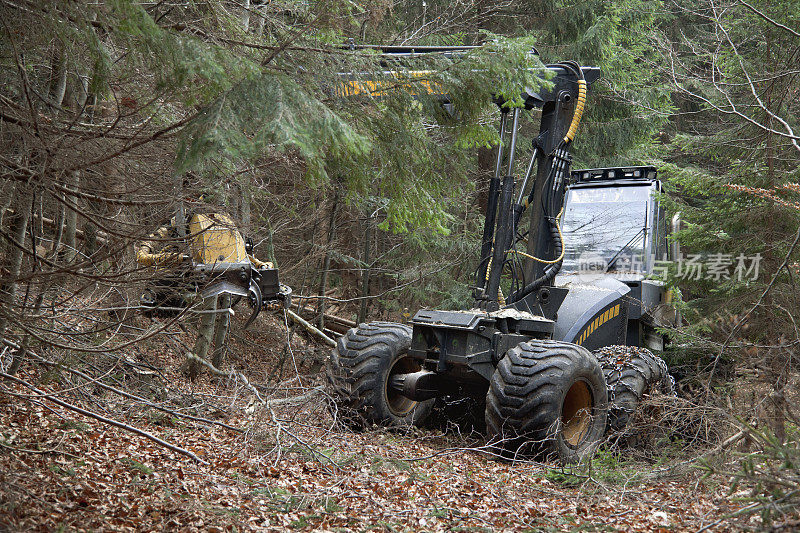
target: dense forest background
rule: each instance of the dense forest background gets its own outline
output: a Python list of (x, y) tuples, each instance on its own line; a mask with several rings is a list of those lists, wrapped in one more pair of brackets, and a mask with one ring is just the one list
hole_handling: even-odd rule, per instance
[[(2, 406), (7, 415), (23, 404), (34, 410), (54, 398), (139, 428), (150, 423), (148, 402), (208, 421), (208, 409), (246, 413), (234, 405), (271, 393), (287, 401), (317, 390), (315, 379), (327, 348), (292, 328), (283, 315), (260, 317), (256, 328), (267, 337), (252, 338), (234, 327), (223, 379), (215, 383), (217, 398), (200, 408), (185, 399), (197, 391), (167, 392), (168, 366), (178, 367), (195, 325), (187, 316), (151, 320), (136, 313), (139, 297), (153, 272), (136, 265), (134, 246), (174, 216), (179, 202), (193, 209), (223, 209), (255, 243), (256, 256), (276, 262), (283, 282), (293, 287), (297, 311), (331, 337), (338, 331), (326, 314), (352, 321), (399, 319), (421, 307), (469, 307), (499, 112), (491, 99), (538, 83), (533, 66), (569, 59), (601, 68), (573, 149), (573, 168), (655, 164), (667, 192), (663, 201), (683, 219), (676, 239), (685, 255), (760, 257), (760, 271), (751, 277), (669, 275), (685, 320), (665, 357), (678, 381), (682, 402), (666, 419), (681, 452), (667, 463), (699, 465), (737, 497), (740, 506), (697, 527), (742, 519), (748, 527), (796, 523), (800, 491), (796, 356), (800, 351), (800, 133), (800, 5), (795, 1), (673, 1), (361, 0), (52, 1), (0, 0), (0, 332), (3, 360)], [(411, 84), (434, 84), (448, 94), (455, 113), (444, 110), (435, 96), (412, 97), (409, 90), (388, 91), (381, 98), (346, 98), (337, 91), (343, 72), (367, 77), (382, 68), (379, 55), (359, 46), (375, 43), (401, 45), (484, 45), (456, 59), (420, 56), (416, 67), (431, 74)], [(24, 529), (32, 523), (19, 506), (30, 486), (9, 474), (1, 483), (4, 526)], [(294, 427), (268, 409), (257, 423), (226, 423), (270, 433), (273, 454)], [(8, 426), (1, 437), (7, 461), (25, 445)], [(535, 116), (523, 124), (523, 147), (535, 136)], [(303, 451), (326, 469), (327, 451)], [(279, 388), (289, 363), (297, 381)], [(110, 401), (108, 386), (129, 394)]]

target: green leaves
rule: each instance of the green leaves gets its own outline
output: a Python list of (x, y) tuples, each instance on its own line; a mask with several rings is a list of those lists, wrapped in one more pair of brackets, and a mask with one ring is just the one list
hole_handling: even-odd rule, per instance
[(485, 141), (490, 137), (496, 142), (496, 125), (492, 123), (479, 126), (487, 111), (494, 110), (493, 100), (505, 101), (507, 107), (521, 107), (523, 103), (521, 96), (523, 90), (535, 91), (551, 85), (548, 81), (552, 76), (536, 55), (531, 54), (535, 39), (529, 36), (513, 39), (487, 34), (487, 43), (482, 47), (466, 55), (462, 60), (458, 60), (439, 74), (440, 81), (457, 115), (455, 125), (460, 146), (488, 145)]
[(669, 15), (659, 3), (648, 0), (621, 0), (615, 2), (557, 0), (547, 3), (542, 29), (534, 28), (542, 43), (540, 50), (547, 61), (570, 59), (601, 68), (602, 78), (591, 87), (586, 112), (574, 146), (575, 166), (601, 167), (620, 164), (647, 163), (647, 154), (642, 154), (642, 149), (652, 145), (654, 136), (666, 125), (673, 106), (670, 97), (670, 90), (662, 74), (652, 38), (654, 28), (670, 24)]

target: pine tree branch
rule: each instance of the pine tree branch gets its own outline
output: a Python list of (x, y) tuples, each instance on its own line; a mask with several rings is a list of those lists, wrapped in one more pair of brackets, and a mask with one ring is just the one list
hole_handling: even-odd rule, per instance
[(719, 361), (725, 349), (734, 335), (749, 318), (754, 311), (759, 307), (764, 299), (773, 288), (781, 272), (786, 268), (788, 272), (788, 265), (792, 255), (800, 240), (800, 228), (799, 226), (794, 239), (783, 261), (773, 275), (768, 285), (754, 304), (734, 326), (725, 340), (722, 344), (714, 360), (706, 386), (707, 390), (710, 391), (710, 384)]

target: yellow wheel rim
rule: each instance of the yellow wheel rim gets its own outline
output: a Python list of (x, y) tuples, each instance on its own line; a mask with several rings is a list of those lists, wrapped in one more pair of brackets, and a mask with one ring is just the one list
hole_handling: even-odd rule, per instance
[(574, 447), (578, 447), (585, 437), (591, 425), (593, 401), (591, 392), (587, 384), (583, 381), (578, 381), (572, 385), (565, 396), (562, 406), (562, 412), (561, 419), (563, 436), (568, 445)]

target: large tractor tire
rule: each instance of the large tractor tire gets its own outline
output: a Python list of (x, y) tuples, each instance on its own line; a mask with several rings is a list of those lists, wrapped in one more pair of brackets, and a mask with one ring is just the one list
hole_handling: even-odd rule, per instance
[(546, 340), (533, 340), (521, 343), (510, 350), (500, 362), (491, 380), (486, 402), (486, 425), (490, 444), (501, 457), (514, 460), (542, 457), (568, 463), (578, 462), (593, 453), (605, 433), (607, 414), (607, 389), (600, 366), (594, 356), (583, 347), (570, 343)]
[(674, 380), (668, 371), (666, 363), (647, 349), (633, 346), (608, 346), (594, 352), (602, 368), (608, 389), (609, 407), (609, 429), (617, 431), (624, 429), (640, 402), (644, 394), (655, 389), (665, 395), (675, 396)]
[(373, 424), (389, 427), (398, 427), (421, 424), (430, 413), (434, 400), (416, 401), (407, 398), (389, 386), (391, 377), (396, 374), (411, 373), (421, 369), (420, 365), (407, 355), (411, 340), (411, 328), (401, 324), (386, 322), (371, 322), (351, 329), (340, 338), (330, 356), (327, 369), (327, 376), (332, 403), (331, 410), (334, 415), (352, 428), (357, 429)]

